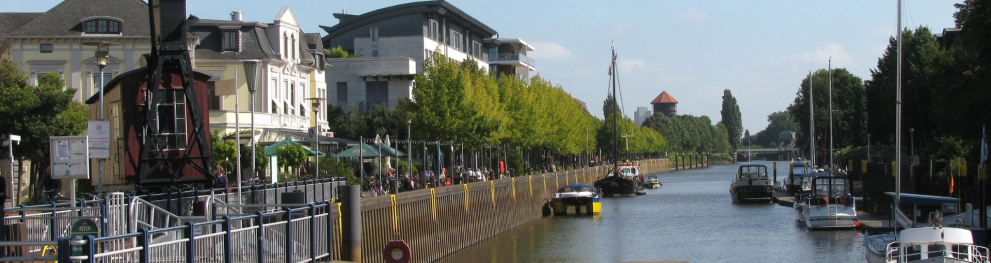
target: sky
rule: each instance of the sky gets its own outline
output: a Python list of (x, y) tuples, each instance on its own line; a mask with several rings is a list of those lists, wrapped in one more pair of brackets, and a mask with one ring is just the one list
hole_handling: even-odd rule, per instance
[[(767, 127), (767, 116), (774, 112), (783, 111), (793, 102), (802, 79), (812, 70), (826, 68), (830, 56), (833, 68), (845, 68), (862, 79), (867, 79), (897, 28), (897, 5), (895, 0), (808, 0), (714, 1), (710, 0), (598, 1), (448, 0), (455, 6), (498, 32), (500, 37), (522, 38), (537, 49), (528, 55), (535, 59), (537, 71), (532, 73), (561, 86), (576, 98), (586, 103), (591, 114), (602, 117), (602, 105), (607, 93), (611, 42), (616, 44), (621, 92), (620, 98), (626, 113), (631, 119), (637, 107), (650, 107), (650, 102), (664, 90), (678, 100), (678, 113), (709, 117), (714, 124), (719, 121), (723, 91), (729, 89), (737, 99), (745, 128), (753, 134)], [(304, 32), (326, 33), (318, 26), (333, 26), (339, 21), (331, 15), (346, 9), (349, 14), (360, 14), (410, 1), (388, 0), (341, 1), (335, 0), (261, 1), (210, 0), (206, 1), (188, 1), (187, 13), (206, 19), (229, 19), (230, 11), (243, 11), (245, 20), (271, 23), (284, 5), (291, 8)], [(961, 0), (903, 0), (903, 27), (928, 26), (934, 33), (953, 26), (954, 4)], [(62, 1), (56, 0), (0, 0), (0, 12), (44, 12)]]

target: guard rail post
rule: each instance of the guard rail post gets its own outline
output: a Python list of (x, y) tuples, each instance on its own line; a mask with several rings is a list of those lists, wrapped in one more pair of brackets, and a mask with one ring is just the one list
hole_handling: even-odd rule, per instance
[(316, 245), (316, 215), (315, 211), (316, 211), (314, 203), (308, 204), (309, 208), (310, 224), (309, 222), (310, 228), (310, 246), (311, 262), (316, 262), (317, 256), (315, 243)]
[(139, 263), (146, 263), (150, 262), (150, 251), (149, 247), (150, 243), (150, 234), (147, 228), (142, 228), (138, 231), (140, 231), (140, 238), (137, 240), (138, 244), (141, 248), (139, 251)]
[(340, 216), (342, 223), (342, 229), (341, 260), (357, 262), (361, 262), (361, 233), (362, 229), (361, 214), (361, 205), (360, 188), (356, 185), (341, 185), (339, 188), (341, 199), (342, 214)]
[(56, 215), (57, 215), (55, 207), (56, 207), (56, 203), (53, 201), (51, 204), (53, 209), (52, 210), (50, 214), (51, 218), (49, 220), (49, 225), (50, 229), (49, 234), (50, 235), (49, 240), (57, 240), (58, 237), (56, 219)]
[[(327, 214), (326, 220), (327, 224), (327, 234), (328, 240), (327, 245), (328, 259), (333, 259), (333, 246), (334, 242), (333, 227), (332, 209), (331, 206), (335, 204), (331, 203), (333, 202), (325, 201), (325, 203), (327, 206), (326, 214)], [(340, 215), (337, 216), (340, 218)]]
[(286, 254), (285, 263), (293, 263), (294, 251), (293, 241), (292, 240), (293, 234), (292, 223), (293, 215), (292, 211), (294, 209), (290, 207), (286, 207), (284, 212), (285, 214), (285, 232), (284, 234), (285, 238)]
[(187, 245), (186, 262), (189, 263), (195, 263), (195, 234), (194, 230), (195, 226), (195, 223), (187, 220), (186, 225), (187, 226), (184, 231), (188, 239)]
[(257, 243), (256, 248), (257, 258), (258, 262), (265, 262), (264, 257), (265, 253), (264, 252), (264, 237), (265, 239), (264, 230), (264, 214), (260, 211), (256, 211), (257, 219), (256, 219), (258, 227), (258, 231), (256, 231), (257, 237)]
[(231, 217), (227, 215), (224, 215), (223, 230), (225, 232), (224, 239), (224, 263), (232, 263), (232, 259), (233, 257), (232, 252), (231, 221)]
[(86, 242), (87, 243), (82, 245), (82, 253), (88, 257), (86, 259), (81, 262), (83, 263), (96, 262), (95, 258), (94, 260), (96, 248), (95, 247), (95, 237), (91, 235), (87, 235), (83, 238)]
[(72, 252), (72, 246), (69, 237), (59, 237), (55, 240), (57, 240), (57, 250), (58, 250), (57, 254), (58, 262), (71, 262), (69, 257), (71, 256)]

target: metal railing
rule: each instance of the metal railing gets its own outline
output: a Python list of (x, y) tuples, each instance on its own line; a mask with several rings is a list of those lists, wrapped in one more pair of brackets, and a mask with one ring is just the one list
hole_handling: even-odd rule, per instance
[[(235, 217), (225, 216), (221, 219), (199, 223), (187, 222), (180, 226), (156, 229), (143, 228), (136, 233), (105, 237), (87, 236), (84, 242), (66, 246), (59, 244), (59, 256), (69, 252), (72, 246), (82, 246), (83, 256), (74, 259), (88, 260), (92, 262), (229, 262), (269, 262), (283, 261), (288, 262), (314, 262), (318, 260), (339, 260), (340, 238), (338, 204), (326, 202), (298, 207), (282, 211)], [(105, 249), (110, 244), (122, 241), (136, 240), (130, 248)]]
[(501, 52), (499, 53), (490, 53), (489, 60), (490, 62), (495, 61), (519, 61), (524, 63), (532, 67), (536, 67), (535, 60), (525, 55), (520, 53), (510, 52)]

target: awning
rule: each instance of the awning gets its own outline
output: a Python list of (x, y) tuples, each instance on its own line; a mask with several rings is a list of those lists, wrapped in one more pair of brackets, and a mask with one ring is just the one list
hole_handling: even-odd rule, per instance
[[(959, 204), (960, 200), (959, 198), (940, 196), (927, 195), (915, 194), (901, 193), (901, 197), (900, 204), (932, 205), (955, 204)], [(886, 192), (887, 195), (894, 197), (896, 193), (892, 192)]]

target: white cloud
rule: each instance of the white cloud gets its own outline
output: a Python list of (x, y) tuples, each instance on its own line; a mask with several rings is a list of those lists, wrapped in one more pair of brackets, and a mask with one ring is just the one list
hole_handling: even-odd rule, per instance
[(623, 58), (617, 60), (618, 67), (620, 74), (633, 75), (638, 72), (647, 69), (647, 66), (645, 62), (641, 60), (631, 59), (621, 59)]
[(690, 9), (676, 14), (676, 17), (683, 20), (692, 21), (703, 21), (708, 20), (709, 16), (706, 12), (697, 10), (695, 9)]
[(840, 44), (834, 43), (829, 43), (824, 46), (816, 49), (810, 52), (806, 52), (788, 57), (783, 58), (783, 60), (805, 63), (820, 63), (825, 64), (832, 58), (833, 65), (849, 65), (853, 60), (852, 56), (845, 52), (844, 48)]
[(553, 42), (534, 42), (530, 44), (533, 45), (536, 51), (529, 52), (528, 55), (536, 59), (570, 59), (574, 57), (573, 53), (565, 47), (560, 44)]

